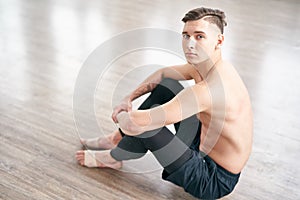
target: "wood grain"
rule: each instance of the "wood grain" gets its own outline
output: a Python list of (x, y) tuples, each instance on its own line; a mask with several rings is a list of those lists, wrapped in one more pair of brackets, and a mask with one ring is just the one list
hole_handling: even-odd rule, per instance
[[(239, 72), (249, 90), (253, 105), (255, 121), (253, 152), (234, 192), (225, 199), (300, 199), (300, 159), (299, 117), (300, 113), (300, 72), (299, 68), (300, 36), (300, 4), (298, 0), (281, 1), (273, 0), (262, 1), (230, 0), (225, 3), (216, 0), (192, 1), (166, 1), (158, 0), (148, 1), (134, 0), (86, 1), (82, 0), (70, 1), (47, 0), (43, 1), (0, 0), (0, 143), (0, 199), (158, 199), (195, 199), (180, 188), (161, 179), (161, 170), (150, 155), (142, 160), (135, 162), (128, 162), (123, 171), (116, 171), (108, 169), (89, 169), (78, 165), (74, 157), (76, 150), (80, 149), (78, 131), (75, 125), (73, 113), (73, 95), (77, 77), (84, 62), (97, 47), (115, 35), (125, 31), (143, 27), (163, 28), (180, 32), (182, 28), (181, 18), (189, 9), (201, 6), (218, 7), (226, 12), (228, 19), (228, 26), (225, 31), (225, 44), (222, 48), (224, 57), (232, 62)], [(98, 83), (95, 93), (95, 113), (86, 116), (86, 131), (79, 133), (81, 137), (93, 137), (99, 135), (98, 129), (93, 128), (89, 122), (90, 116), (96, 117), (99, 126), (102, 130), (101, 134), (109, 134), (115, 127), (110, 118), (112, 107), (120, 98), (130, 91), (145, 77), (154, 70), (149, 64), (171, 65), (177, 62), (177, 58), (166, 55), (159, 57), (159, 51), (144, 51), (130, 54), (116, 60)], [(81, 111), (85, 114), (84, 105)]]

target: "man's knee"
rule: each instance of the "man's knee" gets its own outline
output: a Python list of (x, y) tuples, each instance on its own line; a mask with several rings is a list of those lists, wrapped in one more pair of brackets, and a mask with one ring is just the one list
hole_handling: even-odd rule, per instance
[(160, 83), (159, 85), (163, 87), (161, 88), (165, 88), (163, 89), (169, 91), (167, 92), (171, 92), (175, 95), (174, 96), (179, 93), (183, 88), (184, 90), (184, 88), (179, 82), (179, 81), (172, 79), (168, 78), (164, 78)]

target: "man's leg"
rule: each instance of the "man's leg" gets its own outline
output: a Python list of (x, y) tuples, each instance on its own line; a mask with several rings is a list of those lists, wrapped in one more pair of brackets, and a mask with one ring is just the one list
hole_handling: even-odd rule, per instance
[[(118, 161), (141, 158), (149, 150), (151, 151), (163, 167), (169, 172), (170, 172), (177, 168), (191, 156), (191, 151), (189, 147), (195, 137), (195, 135), (199, 126), (199, 120), (194, 116), (193, 116), (177, 124), (175, 127), (178, 137), (175, 137), (167, 128), (163, 127), (162, 129), (150, 131), (140, 135), (137, 137), (133, 137), (124, 135), (117, 147), (110, 152), (113, 159), (109, 159), (109, 164)], [(170, 100), (183, 89), (182, 85), (177, 81), (169, 79), (164, 79), (152, 92), (139, 108), (140, 109), (147, 109), (165, 103)], [(98, 153), (99, 156), (105, 156)], [(97, 159), (101, 161), (101, 158)], [(106, 155), (105, 155), (107, 157), (111, 157)]]
[[(198, 128), (200, 127), (199, 120), (194, 116), (180, 122), (175, 126), (176, 132), (176, 137), (165, 127), (155, 130), (146, 132), (138, 136), (133, 137), (124, 135), (117, 147), (111, 150), (111, 155), (114, 159), (119, 161), (139, 158), (145, 155), (148, 150), (150, 150), (159, 162), (165, 169), (168, 173), (178, 168), (192, 156), (192, 152), (189, 148), (197, 134), (198, 138), (199, 136)], [(173, 98), (176, 94), (180, 92), (183, 88), (178, 82), (170, 79), (165, 79), (151, 94), (141, 106), (139, 109), (146, 109), (165, 103)]]
[(161, 105), (169, 101), (177, 95), (180, 91), (184, 89), (184, 87), (177, 81), (172, 79), (166, 78), (167, 79), (163, 79), (159, 85), (152, 91), (150, 95), (141, 105), (138, 109), (141, 110), (148, 109), (154, 107), (158, 105)]
[[(184, 89), (184, 88), (178, 81), (171, 79), (163, 79), (163, 80), (155, 89), (151, 94), (142, 104), (138, 109), (140, 110), (147, 109), (154, 107), (158, 105), (161, 105), (169, 101), (177, 95), (180, 91)], [(189, 146), (194, 142), (195, 134), (200, 134), (201, 130), (195, 131), (199, 128), (201, 128), (201, 124), (198, 118), (195, 115), (175, 124), (174, 125), (176, 132), (176, 136), (182, 140), (188, 146)]]
[[(138, 109), (141, 110), (148, 109), (156, 106), (161, 105), (169, 101), (177, 95), (183, 88), (183, 87), (179, 82), (172, 79), (163, 79), (159, 85), (153, 90), (148, 98), (140, 105)], [(127, 136), (122, 133), (122, 139), (116, 148), (112, 150), (111, 155), (117, 160), (121, 160), (136, 159), (141, 157), (145, 155), (148, 150), (144, 145), (141, 138), (131, 136)], [(170, 139), (169, 132), (168, 134), (165, 129), (163, 132), (165, 136), (161, 138), (167, 138), (159, 141), (161, 146), (168, 143)], [(149, 135), (154, 131), (143, 134), (144, 136)], [(159, 130), (155, 130), (156, 132)]]
[[(141, 110), (148, 109), (155, 106), (163, 104), (169, 101), (170, 100), (183, 89), (183, 87), (179, 82), (172, 79), (163, 79), (161, 83), (152, 91), (150, 95), (142, 104), (138, 109)], [(86, 149), (95, 150), (111, 149), (115, 147), (120, 141), (124, 135), (122, 135), (119, 131), (119, 130), (114, 131), (114, 132), (107, 136), (88, 139), (81, 138), (80, 140), (82, 144)], [(175, 123), (177, 124), (174, 124), (176, 131), (178, 128), (180, 123)]]
[(177, 137), (173, 135), (171, 131), (165, 127), (151, 131), (146, 132), (142, 134), (137, 137), (128, 136), (124, 136), (116, 148), (112, 149), (110, 153), (113, 158), (117, 161), (127, 160), (140, 158), (145, 155), (148, 150), (150, 150), (164, 169), (169, 173), (170, 173), (178, 168), (189, 159), (192, 155), (192, 150), (183, 142)]
[(108, 135), (104, 136), (97, 137), (88, 139), (80, 138), (80, 141), (82, 145), (85, 149), (94, 150), (106, 150), (114, 148), (119, 142), (122, 138), (122, 136), (118, 129)]

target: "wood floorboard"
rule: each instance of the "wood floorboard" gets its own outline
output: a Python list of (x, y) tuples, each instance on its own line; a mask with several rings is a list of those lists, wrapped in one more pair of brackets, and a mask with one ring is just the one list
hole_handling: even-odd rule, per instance
[[(95, 137), (100, 134), (108, 134), (116, 128), (110, 118), (112, 107), (150, 73), (156, 69), (150, 65), (172, 65), (178, 62), (179, 58), (162, 51), (154, 50), (133, 51), (111, 62), (109, 67), (98, 81), (94, 94), (93, 114), (87, 108), (89, 104), (85, 96), (81, 97), (82, 107), (74, 107), (74, 92), (80, 71), (97, 48), (118, 34), (134, 29), (149, 27), (171, 30), (180, 33), (183, 25), (180, 20), (188, 10), (201, 6), (216, 7), (224, 10), (228, 18), (228, 26), (225, 30), (225, 43), (223, 47), (223, 56), (235, 66), (243, 79), (251, 96), (254, 114), (254, 138), (252, 154), (233, 193), (222, 199), (235, 200), (262, 199), (289, 200), (300, 199), (300, 139), (299, 135), (300, 95), (300, 72), (299, 68), (300, 58), (300, 2), (296, 0), (283, 1), (275, 0), (258, 1), (229, 0), (225, 3), (215, 0), (185, 0), (155, 0), (151, 1), (137, 0), (124, 1), (120, 0), (101, 1), (95, 0), (86, 1), (82, 0), (46, 0), (42, 1), (0, 0), (0, 200), (51, 199), (75, 199), (132, 200), (149, 199), (153, 200), (170, 199), (196, 199), (180, 188), (161, 179), (161, 170), (151, 156), (134, 162), (126, 162), (123, 171), (107, 169), (91, 169), (79, 166), (75, 159), (75, 152), (82, 148), (79, 142), (79, 137)], [(96, 59), (94, 64), (102, 69), (104, 60)], [(81, 113), (81, 123), (74, 119), (76, 113)], [(90, 119), (96, 117), (97, 127)]]

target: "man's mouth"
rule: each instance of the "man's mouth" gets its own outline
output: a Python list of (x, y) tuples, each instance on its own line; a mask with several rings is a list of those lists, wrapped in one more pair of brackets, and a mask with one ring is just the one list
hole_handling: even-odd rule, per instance
[(190, 52), (186, 52), (185, 55), (188, 56), (197, 56), (197, 54), (195, 53)]

